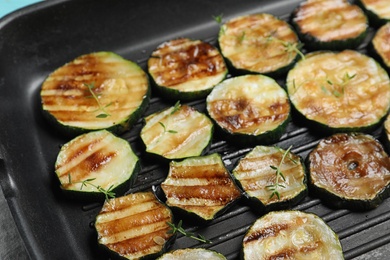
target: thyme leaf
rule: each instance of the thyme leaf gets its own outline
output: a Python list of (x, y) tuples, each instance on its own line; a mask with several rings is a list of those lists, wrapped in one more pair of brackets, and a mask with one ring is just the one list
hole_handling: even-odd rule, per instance
[(93, 112), (99, 111), (103, 112), (96, 116), (96, 118), (106, 118), (110, 116), (111, 116), (105, 109), (113, 104), (111, 101), (109, 104), (103, 106), (100, 102), (98, 98), (102, 95), (100, 94), (95, 93), (94, 88), (95, 90), (95, 85), (93, 82), (88, 84), (86, 83), (83, 84), (88, 88), (88, 90), (91, 95), (86, 97), (88, 98), (92, 97), (91, 98), (95, 99), (96, 103), (97, 103), (99, 108)]
[(80, 184), (80, 190), (84, 189), (83, 188), (88, 186), (88, 185), (93, 187), (105, 195), (105, 199), (107, 200), (111, 198), (115, 198), (116, 194), (112, 191), (113, 189), (113, 185), (112, 185), (107, 189), (105, 189), (99, 185), (96, 185), (92, 182), (97, 179), (95, 178), (91, 178), (76, 182), (72, 182), (71, 178), (71, 174), (68, 174), (68, 184), (76, 184), (74, 183)]
[(273, 34), (272, 34), (268, 36), (266, 40), (269, 42), (273, 42), (280, 43), (284, 48), (286, 52), (290, 54), (294, 52), (298, 54), (301, 58), (303, 61), (305, 58), (305, 56), (301, 50), (301, 49), (303, 46), (303, 44), (299, 42), (291, 42), (282, 40), (273, 36)]
[(208, 244), (212, 243), (212, 241), (207, 239), (203, 235), (199, 234), (195, 234), (191, 232), (186, 231), (182, 226), (182, 220), (180, 220), (176, 226), (174, 223), (168, 222), (167, 223), (171, 228), (168, 232), (171, 234), (180, 233), (185, 236), (203, 243), (208, 243)]

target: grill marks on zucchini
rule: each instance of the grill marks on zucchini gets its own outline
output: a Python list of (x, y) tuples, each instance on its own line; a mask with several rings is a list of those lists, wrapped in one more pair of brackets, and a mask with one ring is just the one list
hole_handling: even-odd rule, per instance
[(356, 51), (346, 50), (341, 52), (315, 52), (307, 55), (305, 60), (299, 61), (293, 69), (288, 73), (287, 80), (287, 88), (291, 102), (300, 114), (323, 130), (327, 130), (332, 132), (339, 131), (368, 131), (373, 129), (379, 125), (388, 112), (390, 105), (390, 85), (389, 78), (385, 70), (373, 59)]
[(310, 174), (310, 184), (314, 192), (327, 203), (335, 207), (343, 207), (361, 210), (375, 208), (389, 195), (390, 175), (390, 159), (379, 142), (369, 135), (357, 133), (351, 133), (347, 134), (336, 134), (322, 140), (314, 150), (308, 155), (308, 167)]
[(188, 213), (192, 213), (204, 220), (211, 220), (219, 213), (240, 196), (239, 190), (235, 185), (218, 154), (212, 154), (207, 156), (189, 158), (179, 162), (171, 161), (170, 166), (169, 173), (166, 179), (161, 185), (167, 199), (167, 205), (173, 207), (181, 209)]
[(167, 223), (172, 221), (173, 216), (169, 208), (159, 202), (154, 196), (152, 192), (138, 192), (106, 201), (96, 218), (95, 225), (98, 235), (98, 243), (123, 257), (130, 259), (139, 259), (147, 256), (149, 257), (158, 255), (165, 251), (174, 237), (169, 233), (170, 227)]
[(357, 48), (362, 42), (367, 33), (368, 27), (368, 21), (363, 11), (356, 5), (349, 4), (347, 0), (332, 0), (322, 1), (324, 0), (314, 1), (303, 1), (292, 13), (292, 22), (306, 47), (313, 49), (320, 49), (341, 50), (347, 48)]
[[(277, 75), (286, 71), (294, 62), (298, 58), (299, 42), (298, 38), (295, 33), (285, 21), (281, 20), (270, 14), (262, 13), (233, 18), (224, 24), (220, 30), (218, 39), (222, 54), (231, 63), (234, 68), (248, 72), (272, 75)], [(287, 49), (288, 45), (298, 47), (295, 49)]]
[[(148, 103), (150, 90), (147, 76), (139, 66), (111, 52), (100, 52), (83, 55), (64, 65), (49, 75), (42, 85), (41, 92), (41, 97), (43, 109), (50, 118), (63, 128), (65, 127), (68, 132), (74, 132), (79, 133), (91, 130), (108, 129), (118, 132), (118, 133), (128, 129), (139, 117)], [(102, 106), (109, 116), (101, 117)], [(93, 97), (92, 91), (96, 98)]]
[(258, 259), (325, 259), (336, 259), (334, 260), (344, 259), (341, 245), (337, 236), (327, 224), (320, 218), (313, 214), (296, 211), (275, 211), (267, 214), (255, 221), (249, 229), (243, 239), (243, 259), (247, 260)]
[(212, 88), (226, 77), (227, 69), (223, 58), (217, 48), (208, 43), (198, 40), (193, 40), (185, 38), (181, 38), (162, 43), (152, 54), (148, 61), (148, 70), (161, 94), (166, 97), (172, 99), (181, 99), (190, 100), (204, 97), (210, 92)]

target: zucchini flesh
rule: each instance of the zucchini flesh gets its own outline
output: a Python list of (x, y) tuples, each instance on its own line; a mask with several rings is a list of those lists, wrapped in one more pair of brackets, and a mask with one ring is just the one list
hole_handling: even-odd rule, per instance
[(306, 259), (329, 260), (327, 259), (337, 260), (344, 259), (341, 244), (337, 235), (321, 218), (313, 214), (297, 211), (273, 211), (256, 220), (246, 233), (243, 240), (243, 259), (247, 260), (268, 259)]
[(145, 117), (145, 124), (141, 131), (140, 136), (146, 147), (146, 152), (157, 155), (167, 159), (179, 159), (188, 157), (201, 155), (211, 142), (213, 131), (213, 123), (207, 116), (199, 112), (195, 108), (185, 105), (178, 105), (178, 103), (174, 106)]
[(323, 201), (334, 207), (341, 207), (359, 210), (364, 210), (377, 207), (389, 194), (390, 176), (390, 159), (379, 142), (369, 135), (358, 133), (344, 133), (333, 135), (320, 141), (317, 147), (311, 151), (308, 157), (308, 167), (310, 174), (310, 179), (309, 184), (312, 188), (314, 193), (318, 195)]
[[(242, 158), (233, 170), (232, 174), (245, 193), (248, 198), (257, 202), (256, 207), (260, 204), (262, 208), (288, 204), (288, 206), (295, 205), (305, 197), (307, 193), (305, 168), (300, 157), (290, 152), (277, 147), (257, 146), (243, 158)], [(273, 194), (273, 189), (278, 177), (278, 184), (283, 185), (276, 187), (279, 195)], [(275, 167), (281, 172), (283, 176), (277, 175)]]
[(243, 141), (248, 140), (256, 142), (272, 142), (280, 138), (284, 131), (286, 126), (290, 120), (290, 104), (286, 92), (280, 87), (276, 81), (269, 77), (262, 75), (246, 75), (227, 79), (215, 87), (206, 99), (208, 113), (220, 128), (231, 135), (241, 138)]
[(379, 59), (388, 71), (390, 71), (390, 23), (388, 23), (379, 28), (372, 39), (371, 43), (375, 54), (379, 56)]
[[(270, 14), (264, 13), (255, 14), (237, 17), (232, 19), (224, 24), (220, 29), (218, 41), (223, 55), (231, 63), (234, 68), (248, 72), (266, 74), (270, 76), (276, 75), (281, 73), (288, 69), (298, 57), (299, 43), (298, 37), (288, 24), (288, 23)], [(297, 48), (288, 48), (288, 46)]]
[(193, 40), (186, 38), (181, 38), (162, 43), (152, 54), (148, 61), (148, 71), (155, 83), (157, 88), (163, 96), (172, 99), (191, 100), (205, 97), (215, 85), (222, 81), (226, 76), (228, 71), (223, 58), (217, 48), (208, 43), (198, 40)]
[(92, 130), (107, 129), (119, 133), (129, 129), (133, 123), (138, 120), (149, 101), (149, 82), (146, 74), (138, 65), (119, 56), (111, 52), (98, 52), (80, 56), (51, 73), (43, 83), (40, 92), (43, 110), (47, 116), (53, 122), (63, 131), (71, 134), (84, 132)]
[(156, 257), (166, 251), (174, 237), (170, 232), (171, 227), (166, 223), (172, 223), (173, 216), (168, 207), (158, 201), (152, 192), (139, 192), (129, 194), (125, 196), (112, 199), (105, 202), (101, 210), (96, 217), (95, 226), (98, 236), (98, 243), (108, 249), (113, 253), (128, 259), (139, 259)]
[(127, 189), (129, 185), (133, 183), (138, 173), (139, 167), (139, 159), (135, 154), (127, 141), (114, 135), (106, 130), (100, 130), (83, 134), (73, 139), (61, 147), (55, 163), (55, 172), (61, 184), (61, 188), (65, 191), (82, 194), (100, 194), (99, 187), (107, 191), (119, 188)]
[(226, 260), (226, 257), (219, 253), (215, 251), (209, 249), (199, 248), (186, 248), (184, 249), (178, 249), (171, 252), (166, 253), (157, 259), (160, 260), (197, 260), (201, 259), (214, 260)]
[(201, 220), (212, 220), (219, 213), (238, 198), (240, 195), (240, 191), (235, 185), (224, 165), (221, 158), (217, 153), (205, 156), (188, 158), (179, 162), (174, 161), (170, 162), (170, 166), (169, 173), (166, 179), (161, 183), (161, 187), (167, 199), (166, 205), (180, 209), (188, 215), (194, 214)]
[(320, 129), (332, 132), (343, 131), (368, 131), (373, 129), (379, 125), (386, 115), (390, 106), (390, 86), (389, 77), (384, 69), (373, 59), (356, 51), (348, 50), (340, 52), (332, 52), (328, 51), (320, 52), (314, 52), (306, 56), (306, 59), (299, 61), (293, 69), (288, 73), (287, 80), (287, 89), (290, 99), (296, 110), (314, 125), (319, 126)]
[(306, 47), (310, 49), (320, 49), (341, 50), (347, 48), (352, 49), (360, 45), (367, 33), (368, 27), (368, 21), (363, 11), (356, 5), (351, 4), (346, 0), (336, 0), (318, 1), (306, 0), (300, 4), (292, 14), (292, 22)]

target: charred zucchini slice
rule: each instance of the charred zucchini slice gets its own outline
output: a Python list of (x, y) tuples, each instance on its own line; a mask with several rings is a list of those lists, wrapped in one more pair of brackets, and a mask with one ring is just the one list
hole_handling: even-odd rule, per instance
[(380, 63), (385, 67), (388, 72), (390, 72), (390, 23), (387, 23), (378, 29), (371, 41), (370, 47), (371, 47), (374, 54), (373, 56), (377, 58)]
[(167, 223), (172, 223), (173, 215), (169, 208), (157, 200), (152, 192), (144, 192), (132, 193), (125, 196), (112, 199), (105, 202), (101, 210), (96, 217), (95, 226), (97, 233), (99, 246), (100, 245), (114, 256), (120, 256), (127, 259), (154, 259), (167, 251), (176, 237), (170, 232), (171, 228)]
[(42, 84), (40, 94), (44, 115), (59, 129), (64, 133), (75, 135), (94, 130), (106, 129), (118, 134), (127, 130), (139, 119), (149, 102), (150, 87), (147, 75), (138, 65), (111, 52), (97, 52), (80, 56), (59, 68), (49, 75)]
[(279, 139), (282, 135), (290, 120), (290, 104), (285, 90), (279, 86), (277, 82), (271, 78), (263, 75), (246, 75), (227, 79), (215, 87), (206, 99), (208, 113), (218, 126), (233, 141), (244, 144), (263, 143), (261, 144), (271, 143)]
[(154, 82), (157, 89), (163, 97), (176, 100), (192, 100), (206, 97), (215, 85), (222, 81), (226, 77), (228, 70), (222, 56), (217, 48), (206, 42), (198, 40), (193, 40), (186, 38), (171, 40), (160, 45), (151, 55), (148, 61), (148, 70)]
[(226, 257), (219, 253), (213, 250), (201, 248), (186, 248), (184, 249), (178, 249), (164, 254), (160, 257), (156, 259), (160, 260), (226, 260)]
[(374, 59), (356, 51), (348, 50), (340, 52), (332, 52), (328, 51), (318, 52), (314, 52), (307, 55), (305, 60), (301, 60), (296, 65), (288, 74), (286, 84), (291, 103), (301, 115), (310, 122), (312, 127), (316, 127), (321, 130), (332, 133), (341, 132), (355, 132), (353, 131), (365, 132), (373, 130), (381, 124), (389, 109), (390, 105), (390, 86), (389, 77), (386, 72)]
[(364, 10), (368, 17), (371, 25), (375, 27), (379, 27), (390, 21), (390, 9), (389, 2), (386, 0), (355, 0), (356, 4), (358, 5)]
[(305, 166), (301, 157), (295, 154), (290, 151), (291, 147), (285, 150), (275, 146), (256, 146), (253, 150), (240, 160), (236, 167), (233, 169), (232, 173), (238, 184), (243, 190), (245, 195), (252, 203), (255, 209), (259, 211), (274, 209), (281, 209), (291, 207), (301, 201), (307, 194)]
[(270, 76), (279, 76), (287, 71), (299, 57), (300, 49), (301, 45), (297, 36), (288, 23), (270, 14), (264, 13), (258, 13), (234, 18), (222, 25), (218, 37), (218, 42), (222, 53), (232, 67), (239, 72), (248, 73), (258, 73)]
[(308, 162), (309, 178), (309, 185), (314, 193), (330, 206), (340, 208), (347, 208), (355, 210), (365, 210), (377, 207), (385, 198), (389, 196), (390, 172), (390, 159), (379, 142), (370, 135), (358, 133), (340, 133), (321, 140), (317, 147), (313, 149), (307, 158)]
[(291, 21), (297, 32), (300, 38), (305, 44), (305, 48), (318, 50), (321, 49), (334, 50), (353, 49), (358, 47), (366, 37), (368, 29), (368, 21), (364, 12), (356, 5), (351, 4), (346, 0), (306, 0), (299, 5), (293, 12)]
[(125, 192), (135, 181), (140, 168), (139, 163), (139, 159), (133, 151), (129, 143), (125, 140), (112, 134), (112, 133), (105, 130), (100, 130), (83, 134), (73, 139), (61, 147), (55, 163), (55, 172), (61, 184), (61, 188), (65, 194), (76, 197), (93, 198), (102, 198), (110, 192), (118, 195)]
[(254, 222), (245, 235), (243, 239), (243, 260), (266, 259), (319, 259), (328, 260), (326, 259), (339, 260), (344, 259), (342, 248), (341, 244), (337, 235), (321, 218), (316, 215), (299, 211), (274, 211), (265, 215)]
[(174, 161), (170, 161), (170, 167), (168, 176), (161, 184), (161, 188), (166, 196), (166, 204), (173, 209), (196, 220), (203, 221), (208, 221), (213, 219), (218, 215), (222, 214), (227, 207), (237, 200), (240, 195), (240, 190), (236, 187), (219, 154), (214, 153), (210, 155), (197, 157), (188, 158), (180, 162)]
[(194, 108), (187, 105), (181, 105), (177, 103), (173, 106), (145, 117), (145, 124), (140, 133), (141, 138), (146, 147), (146, 152), (168, 159), (181, 159), (193, 156), (199, 156), (206, 150), (211, 142), (213, 133), (213, 123), (208, 117)]

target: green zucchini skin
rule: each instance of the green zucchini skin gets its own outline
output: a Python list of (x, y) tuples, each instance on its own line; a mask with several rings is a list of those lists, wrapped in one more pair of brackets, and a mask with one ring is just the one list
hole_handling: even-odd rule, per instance
[(55, 164), (55, 172), (63, 195), (69, 198), (76, 199), (100, 201), (106, 199), (105, 194), (98, 189), (101, 188), (106, 191), (110, 191), (117, 195), (123, 194), (133, 185), (137, 178), (140, 168), (140, 164), (138, 156), (134, 153), (129, 143), (125, 140), (112, 134), (112, 133), (106, 130), (99, 130), (83, 134), (71, 140), (62, 146), (57, 156)]
[[(307, 183), (306, 168), (302, 157), (275, 146), (257, 146), (239, 161), (233, 170), (232, 174), (237, 184), (243, 191), (244, 196), (255, 211), (262, 213), (274, 210), (280, 210), (290, 208), (294, 206), (304, 199), (308, 195)], [(269, 185), (275, 185), (276, 179), (276, 169), (270, 167), (277, 167), (282, 173), (285, 179), (278, 175), (278, 182), (284, 186), (277, 189), (279, 193), (279, 199), (276, 194), (272, 194), (273, 191), (269, 188)], [(290, 186), (295, 188), (287, 190)]]
[[(96, 52), (82, 55), (58, 68), (49, 75), (42, 84), (40, 93), (43, 115), (54, 128), (64, 135), (73, 137), (87, 132), (105, 129), (116, 134), (120, 134), (130, 129), (140, 118), (149, 104), (151, 89), (148, 76), (137, 64), (122, 57), (112, 52)], [(95, 96), (93, 99), (92, 91)]]
[(280, 139), (291, 119), (290, 110), (290, 103), (286, 92), (277, 82), (270, 77), (258, 74), (259, 75), (247, 75), (230, 78), (225, 80), (215, 87), (206, 100), (206, 106), (208, 114), (215, 123), (220, 132), (230, 141), (238, 145), (269, 144), (274, 142)]
[(389, 110), (390, 104), (390, 83), (388, 74), (373, 58), (352, 50), (345, 50), (340, 52), (322, 51), (313, 52), (306, 55), (306, 59), (298, 62), (293, 69), (288, 72), (286, 83), (286, 88), (291, 102), (299, 119), (306, 123), (312, 128), (328, 134), (343, 132), (369, 132), (378, 128), (382, 123)]
[(337, 235), (321, 218), (314, 214), (295, 210), (271, 211), (258, 219), (250, 226), (243, 239), (241, 251), (241, 260), (266, 259), (322, 259), (343, 260), (344, 258), (342, 246)]
[(390, 21), (390, 13), (388, 10), (388, 2), (385, 0), (370, 1), (364, 0), (355, 0), (354, 3), (362, 8), (363, 10), (366, 14), (369, 20), (371, 26), (377, 28), (382, 26)]
[(355, 49), (362, 44), (368, 33), (368, 20), (364, 12), (356, 5), (352, 5), (346, 0), (311, 1), (305, 0), (293, 10), (290, 19), (291, 23), (297, 32), (300, 38), (304, 43), (307, 50), (329, 50), (338, 51), (346, 49)]
[(256, 13), (258, 14), (245, 15), (233, 18), (221, 26), (218, 36), (218, 44), (222, 54), (225, 58), (230, 70), (236, 75), (251, 74), (261, 74), (273, 77), (283, 76), (301, 56), (297, 52), (301, 50), (301, 44), (298, 37), (291, 26), (286, 22), (273, 15), (266, 13)]
[(179, 162), (175, 161), (171, 161), (168, 176), (161, 184), (161, 188), (165, 195), (166, 199), (166, 204), (176, 213), (182, 216), (200, 223), (205, 223), (211, 221), (224, 212), (236, 202), (241, 197), (241, 192), (235, 184), (224, 164), (219, 154), (214, 153), (209, 155), (188, 158)]
[(342, 133), (335, 134), (324, 139), (311, 151), (306, 160), (308, 171), (309, 169), (308, 182), (310, 193), (320, 198), (323, 203), (333, 208), (345, 208), (356, 211), (366, 211), (378, 207), (390, 194), (390, 178), (388, 177), (390, 172), (390, 159), (380, 142), (370, 135), (361, 133)]
[(159, 94), (166, 99), (171, 100), (178, 100), (187, 101), (199, 99), (206, 97), (211, 91), (214, 86), (227, 77), (228, 70), (224, 60), (221, 54), (217, 48), (206, 42), (198, 40), (194, 40), (187, 38), (180, 38), (165, 42), (159, 45), (155, 51), (153, 51), (148, 61), (148, 71), (156, 89)]
[(183, 249), (178, 249), (164, 254), (158, 258), (156, 259), (159, 260), (197, 260), (201, 259), (214, 260), (226, 260), (225, 256), (213, 250), (201, 248), (185, 248)]

